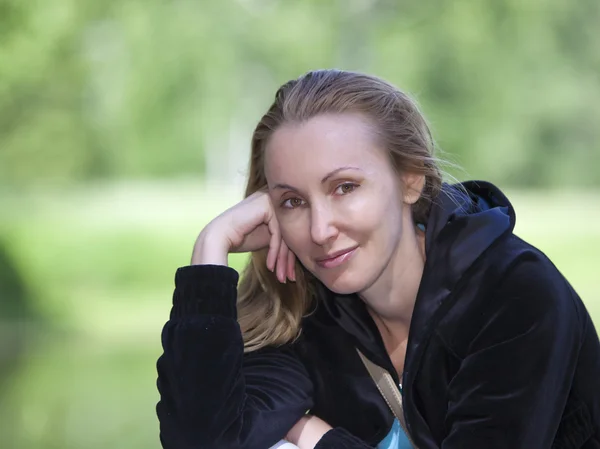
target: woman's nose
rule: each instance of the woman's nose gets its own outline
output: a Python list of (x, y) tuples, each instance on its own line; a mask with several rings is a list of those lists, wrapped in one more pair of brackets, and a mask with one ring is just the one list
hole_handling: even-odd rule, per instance
[(322, 246), (335, 239), (338, 234), (338, 229), (334, 222), (334, 217), (330, 208), (321, 206), (311, 209), (311, 237), (314, 242), (315, 243)]

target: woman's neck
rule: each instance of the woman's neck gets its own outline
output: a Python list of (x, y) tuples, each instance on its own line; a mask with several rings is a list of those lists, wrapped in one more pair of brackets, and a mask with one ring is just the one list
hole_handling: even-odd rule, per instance
[(383, 336), (393, 345), (406, 341), (411, 319), (425, 264), (425, 240), (423, 231), (411, 226), (405, 228), (397, 249), (388, 266), (377, 281), (360, 295)]

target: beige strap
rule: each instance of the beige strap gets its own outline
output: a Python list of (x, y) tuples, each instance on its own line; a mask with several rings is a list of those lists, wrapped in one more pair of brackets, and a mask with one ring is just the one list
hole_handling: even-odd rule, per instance
[(407, 430), (403, 410), (402, 397), (392, 377), (388, 371), (372, 362), (366, 357), (362, 353), (357, 347), (356, 349), (362, 361), (384, 399), (394, 415), (398, 420), (404, 430), (410, 441), (412, 446), (416, 449), (414, 443)]

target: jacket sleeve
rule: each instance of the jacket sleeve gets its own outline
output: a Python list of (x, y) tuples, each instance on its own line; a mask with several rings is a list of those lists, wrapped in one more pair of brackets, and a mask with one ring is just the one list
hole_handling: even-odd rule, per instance
[(170, 318), (162, 330), (163, 353), (157, 361), (158, 378), (157, 385), (161, 397), (156, 408), (160, 426), (160, 440), (164, 449), (189, 449), (268, 448), (282, 438), (312, 405), (312, 384), (302, 364), (295, 355), (292, 346), (264, 349), (244, 355), (242, 336), (237, 322), (236, 305), (238, 273), (225, 266), (199, 265), (180, 268), (175, 275), (175, 290)]
[(375, 449), (374, 447), (369, 445), (362, 440), (353, 435), (344, 428), (339, 427), (330, 430), (320, 439), (314, 449)]
[(576, 364), (581, 335), (580, 319), (572, 290), (564, 279), (550, 263), (538, 259), (522, 261), (512, 267), (491, 299), (491, 307), (481, 313), (482, 324), (465, 354), (458, 372), (450, 382), (446, 420), (447, 436), (441, 445), (442, 449), (481, 448), (541, 449), (551, 447), (565, 406)]

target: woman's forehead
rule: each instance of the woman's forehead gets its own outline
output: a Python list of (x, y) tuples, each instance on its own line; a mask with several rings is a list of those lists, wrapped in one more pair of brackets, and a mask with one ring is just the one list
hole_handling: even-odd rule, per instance
[(385, 155), (376, 143), (373, 133), (369, 124), (357, 116), (340, 115), (342, 116), (319, 116), (299, 124), (287, 124), (276, 130), (267, 144), (265, 157), (266, 169), (270, 171), (290, 168), (321, 167), (326, 170), (331, 170), (344, 165), (361, 166), (365, 164), (371, 164), (376, 161), (380, 162), (385, 160)]
[(353, 143), (351, 148), (335, 149), (325, 148), (321, 151), (317, 151), (313, 148), (303, 149), (297, 152), (284, 150), (278, 153), (277, 148), (273, 148), (265, 162), (265, 173), (269, 186), (272, 187), (277, 184), (285, 184), (293, 186), (297, 189), (308, 186), (322, 184), (340, 177), (350, 177), (354, 179), (362, 177), (380, 177), (387, 174), (394, 174), (393, 169), (384, 151), (377, 148), (358, 147)]

